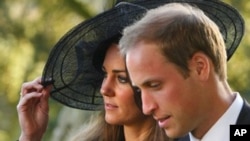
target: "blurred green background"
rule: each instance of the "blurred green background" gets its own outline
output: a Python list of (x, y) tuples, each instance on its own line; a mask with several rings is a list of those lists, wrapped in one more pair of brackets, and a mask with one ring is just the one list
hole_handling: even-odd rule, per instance
[[(19, 138), (20, 131), (16, 109), (19, 97), (20, 88), (23, 82), (32, 80), (41, 74), (49, 53), (55, 43), (71, 28), (82, 21), (92, 17), (99, 13), (112, 7), (115, 0), (0, 0), (0, 75), (0, 141), (13, 141)], [(249, 63), (250, 59), (250, 27), (246, 25), (250, 25), (250, 0), (222, 0), (233, 6), (244, 16), (246, 26), (245, 35), (239, 47), (231, 59), (228, 63), (229, 77), (228, 75), (229, 82), (233, 89), (239, 91), (242, 95), (250, 101), (250, 67)], [(66, 107), (50, 99), (50, 120), (48, 128), (43, 140), (50, 141), (65, 141), (80, 128), (83, 123), (88, 120), (92, 112), (79, 110)]]

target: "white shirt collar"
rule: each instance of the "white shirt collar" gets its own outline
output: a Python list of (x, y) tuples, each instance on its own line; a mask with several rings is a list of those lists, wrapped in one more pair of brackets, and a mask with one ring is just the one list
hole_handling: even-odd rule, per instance
[(239, 93), (236, 93), (236, 97), (232, 104), (231, 105), (227, 110), (209, 130), (204, 136), (201, 140), (200, 140), (196, 138), (190, 133), (189, 132), (190, 141), (225, 141), (229, 141), (230, 133), (230, 127), (229, 125), (235, 124), (240, 113), (241, 109), (243, 105), (243, 100)]

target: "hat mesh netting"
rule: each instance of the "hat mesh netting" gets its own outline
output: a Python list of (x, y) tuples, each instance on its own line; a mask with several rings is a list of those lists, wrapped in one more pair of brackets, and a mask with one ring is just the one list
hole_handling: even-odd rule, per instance
[(145, 9), (151, 9), (169, 3), (176, 2), (187, 3), (199, 8), (210, 18), (217, 24), (224, 39), (226, 47), (228, 60), (230, 59), (237, 48), (244, 34), (244, 21), (239, 13), (234, 8), (229, 5), (217, 0), (121, 0), (124, 1), (130, 1), (134, 4), (124, 3), (120, 3), (115, 7), (93, 18), (83, 22), (73, 28), (63, 36), (53, 48), (50, 53), (47, 62), (43, 71), (42, 81), (44, 86), (52, 83), (51, 97), (61, 103), (70, 107), (87, 110), (99, 110), (103, 103), (102, 95), (99, 93), (103, 77), (101, 73), (97, 71), (92, 62), (95, 52), (101, 43), (114, 36), (121, 33), (123, 28), (140, 18), (146, 10)]
[(103, 13), (88, 21), (86, 21), (80, 24), (67, 33), (55, 46), (51, 52), (44, 70), (42, 80), (44, 85), (53, 81), (51, 95), (52, 98), (70, 107), (88, 110), (98, 110), (103, 103), (103, 99), (99, 92), (103, 77), (101, 73), (97, 71), (92, 62), (94, 53), (100, 43), (119, 33), (121, 33), (123, 28), (133, 22), (134, 20), (139, 18), (140, 14), (138, 13), (144, 13), (146, 9), (130, 4), (121, 4), (109, 11)]

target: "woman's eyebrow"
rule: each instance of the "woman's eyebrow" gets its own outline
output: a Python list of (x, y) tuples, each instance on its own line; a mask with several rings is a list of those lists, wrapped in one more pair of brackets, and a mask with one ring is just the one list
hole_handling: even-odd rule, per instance
[[(112, 72), (115, 73), (124, 73), (125, 72), (126, 74), (126, 70), (124, 69), (113, 69)], [(106, 71), (106, 69), (104, 65), (102, 68), (103, 71)]]
[(124, 70), (115, 69), (111, 71), (114, 73), (122, 73), (127, 71)]

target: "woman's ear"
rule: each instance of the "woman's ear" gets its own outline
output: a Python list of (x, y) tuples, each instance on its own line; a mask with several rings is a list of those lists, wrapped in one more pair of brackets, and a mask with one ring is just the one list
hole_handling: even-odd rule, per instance
[(199, 52), (195, 53), (191, 59), (190, 63), (192, 63), (189, 65), (193, 65), (189, 67), (191, 67), (193, 72), (198, 76), (200, 80), (207, 80), (209, 78), (210, 68), (211, 68), (210, 65), (210, 61), (208, 57), (203, 53), (202, 52)]

